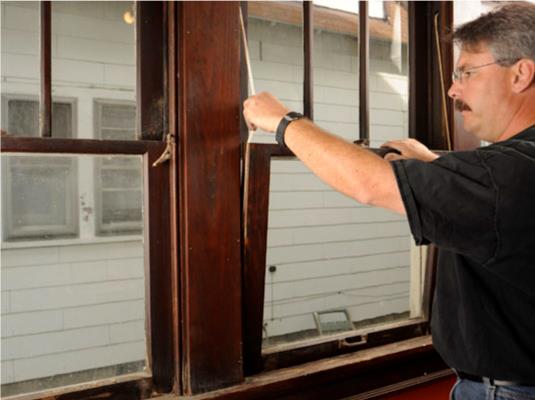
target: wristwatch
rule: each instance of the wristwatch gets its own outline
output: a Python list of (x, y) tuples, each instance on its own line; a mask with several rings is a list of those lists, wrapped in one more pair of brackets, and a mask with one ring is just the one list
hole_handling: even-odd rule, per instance
[(276, 140), (279, 145), (283, 147), (287, 147), (285, 143), (284, 137), (287, 126), (292, 122), (299, 119), (306, 118), (303, 114), (297, 112), (291, 111), (286, 114), (281, 120), (278, 125), (276, 132)]

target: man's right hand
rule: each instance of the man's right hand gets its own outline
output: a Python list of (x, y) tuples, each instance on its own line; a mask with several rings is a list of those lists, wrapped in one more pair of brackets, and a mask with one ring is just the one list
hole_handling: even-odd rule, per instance
[(380, 147), (390, 147), (397, 150), (402, 154), (390, 153), (386, 154), (384, 158), (389, 161), (397, 160), (402, 159), (417, 159), (423, 161), (429, 162), (435, 160), (439, 156), (429, 150), (426, 146), (414, 139), (408, 138), (409, 139), (393, 140), (385, 143)]
[(250, 97), (243, 102), (243, 114), (248, 127), (251, 130), (261, 129), (265, 131), (275, 133), (278, 125), (281, 120), (289, 111), (279, 100), (269, 93), (263, 92)]

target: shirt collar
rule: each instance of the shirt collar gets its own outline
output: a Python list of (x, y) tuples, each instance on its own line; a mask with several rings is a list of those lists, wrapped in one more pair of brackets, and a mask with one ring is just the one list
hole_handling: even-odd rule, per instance
[(509, 138), (508, 140), (522, 140), (535, 141), (535, 125), (533, 125)]

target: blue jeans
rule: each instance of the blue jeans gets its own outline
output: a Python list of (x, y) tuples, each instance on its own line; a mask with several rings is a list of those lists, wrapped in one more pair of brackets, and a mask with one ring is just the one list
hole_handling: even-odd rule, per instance
[(535, 386), (495, 386), (484, 383), (476, 382), (465, 379), (458, 379), (451, 391), (450, 396), (450, 400), (535, 400)]

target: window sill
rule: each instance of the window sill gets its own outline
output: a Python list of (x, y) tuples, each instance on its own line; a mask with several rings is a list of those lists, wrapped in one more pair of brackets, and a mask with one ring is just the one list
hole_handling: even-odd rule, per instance
[(143, 241), (143, 235), (124, 235), (122, 236), (99, 237), (85, 238), (59, 239), (45, 240), (31, 240), (8, 242), (2, 242), (0, 247), (2, 250), (13, 249), (34, 248), (39, 247), (53, 247), (77, 245), (86, 245), (104, 243), (130, 242), (135, 241)]
[(418, 324), (425, 323), (427, 319), (419, 317), (420, 318), (416, 318), (375, 325), (367, 327), (339, 333), (340, 334), (323, 335), (313, 338), (297, 342), (293, 342), (266, 347), (262, 349), (262, 355), (265, 356), (286, 351), (309, 347), (331, 342), (334, 342), (362, 335), (366, 335), (391, 329), (413, 326)]
[(306, 394), (333, 391), (329, 398), (342, 398), (359, 393), (359, 399), (377, 398), (388, 393), (453, 374), (433, 349), (431, 336), (423, 336), (378, 347), (286, 368), (265, 372), (245, 379), (244, 383), (223, 389), (191, 396), (178, 396), (168, 395), (157, 398), (161, 400), (213, 400), (261, 398), (285, 398), (290, 395), (296, 398), (308, 398)]

